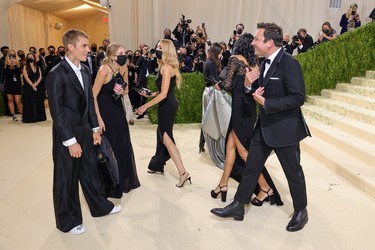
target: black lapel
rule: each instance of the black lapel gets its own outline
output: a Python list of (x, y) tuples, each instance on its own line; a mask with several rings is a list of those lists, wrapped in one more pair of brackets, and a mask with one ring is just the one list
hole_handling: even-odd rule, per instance
[(86, 101), (86, 96), (83, 89), (81, 84), (77, 76), (74, 71), (66, 60), (64, 59), (61, 63), (67, 68), (69, 73), (68, 74), (68, 78), (71, 82), (74, 87), (85, 99)]
[[(287, 53), (282, 49), (281, 49), (275, 58), (272, 62), (269, 69), (268, 69), (267, 73), (262, 81), (262, 86), (265, 87), (268, 83), (270, 78), (273, 74), (277, 68), (279, 64), (284, 53)], [(263, 63), (264, 65), (264, 62)], [(264, 72), (264, 69), (263, 70)], [(262, 75), (263, 77), (263, 74)]]

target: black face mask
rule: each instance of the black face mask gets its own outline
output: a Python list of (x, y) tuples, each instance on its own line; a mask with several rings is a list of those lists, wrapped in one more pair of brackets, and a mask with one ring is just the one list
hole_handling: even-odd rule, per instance
[(126, 57), (130, 60), (132, 60), (133, 56), (134, 55), (129, 55)]
[(171, 39), (171, 35), (165, 35), (164, 39)]
[(243, 31), (242, 29), (237, 29), (238, 36), (239, 35), (241, 35)]
[(117, 59), (116, 61), (120, 66), (124, 66), (125, 65), (127, 60), (126, 55), (117, 55)]
[(49, 51), (50, 56), (51, 55), (54, 55), (55, 53), (55, 51), (51, 51), (53, 50)]
[(42, 56), (44, 57), (45, 56), (45, 52), (42, 52), (41, 55)]
[(25, 58), (25, 54), (19, 54), (18, 57), (19, 55), (20, 59), (24, 59)]
[(140, 56), (135, 56), (134, 60), (135, 58), (135, 62), (137, 62), (139, 60)]
[(60, 51), (59, 54), (62, 58), (63, 57), (65, 56), (65, 51)]
[(34, 61), (34, 59), (32, 58), (28, 58), (27, 60), (29, 63), (33, 63)]
[(191, 41), (192, 43), (196, 43), (197, 41), (197, 39), (196, 38), (192, 38)]
[(203, 37), (203, 33), (199, 33), (197, 34), (199, 38), (202, 38)]
[(352, 11), (352, 15), (355, 15), (356, 13), (356, 11)]
[(283, 44), (284, 46), (288, 44), (288, 42), (287, 41), (283, 41)]
[(155, 53), (157, 59), (161, 60), (162, 58), (162, 51), (160, 50), (156, 50)]
[(97, 47), (91, 47), (91, 50), (94, 54), (97, 50)]
[(36, 51), (32, 50), (30, 52), (34, 54), (36, 54)]

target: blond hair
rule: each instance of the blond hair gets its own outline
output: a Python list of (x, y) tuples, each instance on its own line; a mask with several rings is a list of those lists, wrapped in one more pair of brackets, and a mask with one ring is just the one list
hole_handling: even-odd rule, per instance
[(157, 61), (159, 62), (159, 73), (161, 68), (164, 65), (169, 65), (173, 68), (173, 72), (176, 77), (176, 84), (177, 88), (180, 88), (182, 79), (179, 70), (179, 63), (177, 57), (176, 50), (174, 45), (171, 40), (166, 39), (162, 39), (161, 41), (160, 39), (160, 44), (162, 52), (162, 59)]
[(68, 44), (72, 44), (75, 48), (77, 44), (81, 36), (82, 37), (89, 39), (90, 38), (88, 34), (81, 30), (75, 29), (70, 29), (72, 30), (67, 30), (63, 35), (62, 40), (66, 51), (68, 51)]
[(116, 53), (120, 47), (124, 48), (125, 51), (125, 47), (122, 45), (115, 42), (111, 42), (113, 43), (110, 43), (106, 50), (106, 57), (103, 59), (102, 64), (108, 64), (112, 62), (113, 60), (111, 58), (112, 56), (116, 56)]

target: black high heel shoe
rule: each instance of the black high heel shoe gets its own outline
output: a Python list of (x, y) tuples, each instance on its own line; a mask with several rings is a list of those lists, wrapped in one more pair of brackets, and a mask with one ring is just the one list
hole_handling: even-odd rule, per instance
[(180, 176), (183, 177), (186, 173), (187, 175), (187, 176), (183, 181), (178, 184), (176, 184), (176, 187), (180, 188), (184, 186), (185, 182), (188, 181), (189, 181), (191, 185), (192, 181), (191, 183), (191, 176), (188, 176), (190, 175), (186, 172), (185, 172)]
[(263, 200), (259, 200), (259, 199), (255, 197), (251, 202), (254, 206), (262, 206), (265, 201), (267, 202), (268, 200), (270, 203), (270, 205), (274, 205), (275, 203), (275, 197), (273, 193), (271, 194), (270, 195), (270, 191), (272, 192), (274, 191), (270, 188), (266, 191), (265, 191), (261, 189), (260, 188), (260, 192), (263, 192), (267, 194), (267, 195)]
[[(221, 195), (221, 200), (222, 202), (226, 202), (227, 194), (227, 185), (223, 186), (218, 185), (219, 189), (219, 192), (217, 193), (216, 194), (215, 190), (211, 190), (211, 197), (215, 199), (217, 198), (220, 193)], [(224, 189), (226, 190), (223, 190)]]

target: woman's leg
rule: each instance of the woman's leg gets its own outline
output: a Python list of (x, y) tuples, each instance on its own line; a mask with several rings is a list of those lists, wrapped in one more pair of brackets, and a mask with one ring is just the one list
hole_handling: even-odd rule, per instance
[[(271, 189), (264, 176), (261, 172), (258, 181), (259, 186), (261, 190), (265, 191), (267, 192), (259, 192), (259, 193), (256, 198), (260, 200), (264, 200), (267, 196), (267, 195), (271, 195), (273, 194), (273, 190)], [(246, 161), (248, 153), (248, 150), (246, 150), (238, 139), (235, 133), (232, 130), (233, 135), (235, 139), (236, 145), (237, 150), (239, 154), (244, 161)]]
[(23, 112), (23, 107), (21, 99), (21, 95), (15, 95), (14, 98), (15, 96), (15, 100), (18, 110), (22, 115)]
[(189, 177), (189, 174), (186, 170), (184, 166), (181, 158), (180, 153), (176, 145), (175, 144), (168, 135), (169, 134), (165, 133), (163, 135), (163, 143), (166, 147), (168, 151), (168, 152), (176, 166), (179, 173), (180, 179), (179, 185), (180, 184)]
[(7, 95), (7, 101), (9, 110), (12, 116), (13, 115), (15, 114), (14, 99), (14, 95), (8, 94)]
[(236, 156), (236, 146), (235, 139), (236, 137), (234, 131), (232, 130), (229, 134), (226, 145), (226, 156), (225, 160), (223, 173), (221, 178), (219, 184), (215, 190), (215, 193), (218, 193), (220, 191), (226, 191), (229, 178), (232, 171)]

